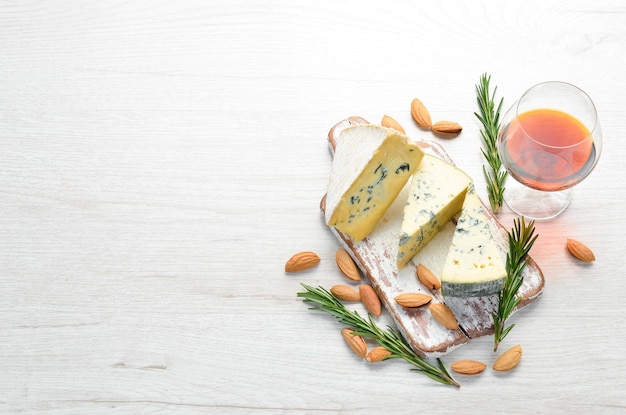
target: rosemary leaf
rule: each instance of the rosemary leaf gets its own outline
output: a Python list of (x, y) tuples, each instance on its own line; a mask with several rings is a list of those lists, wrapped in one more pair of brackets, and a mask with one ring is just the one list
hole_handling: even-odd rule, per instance
[(354, 333), (374, 340), (380, 345), (386, 348), (392, 353), (385, 359), (399, 358), (404, 360), (413, 366), (415, 370), (419, 371), (435, 381), (447, 385), (460, 386), (451, 376), (441, 361), (437, 358), (437, 367), (415, 353), (406, 342), (400, 333), (388, 325), (386, 330), (381, 329), (374, 321), (370, 314), (368, 319), (359, 315), (358, 311), (350, 311), (327, 290), (322, 287), (313, 287), (305, 284), (301, 284), (306, 291), (297, 293), (297, 296), (303, 298), (306, 303), (313, 304), (310, 309), (322, 311), (335, 317), (342, 323), (346, 324), (356, 331)]
[(517, 293), (523, 282), (522, 273), (528, 262), (528, 254), (538, 236), (534, 234), (535, 230), (534, 225), (534, 220), (526, 224), (524, 216), (513, 221), (514, 225), (508, 236), (509, 253), (507, 253), (506, 266), (507, 274), (505, 278), (503, 287), (498, 296), (498, 306), (497, 311), (493, 313), (494, 327), (494, 351), (496, 351), (500, 343), (515, 325), (505, 326), (506, 321), (515, 310), (521, 300)]
[(483, 166), (484, 173), (487, 184), (488, 195), (492, 211), (495, 213), (499, 212), (503, 204), (503, 200), (504, 186), (508, 173), (502, 169), (502, 165), (497, 148), (497, 138), (500, 125), (500, 113), (502, 108), (503, 100), (502, 98), (496, 108), (495, 100), (496, 88), (490, 93), (490, 76), (483, 74), (480, 79), (480, 83), (476, 85), (477, 101), (480, 113), (474, 113), (483, 126), (480, 132), (484, 147), (481, 151), (490, 169)]

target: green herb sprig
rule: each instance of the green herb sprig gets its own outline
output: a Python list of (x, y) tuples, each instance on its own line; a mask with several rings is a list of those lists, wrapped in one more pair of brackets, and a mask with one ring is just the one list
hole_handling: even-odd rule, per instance
[(372, 339), (392, 353), (385, 359), (400, 358), (411, 364), (417, 370), (423, 373), (430, 378), (440, 383), (447, 385), (460, 386), (451, 376), (440, 359), (436, 359), (437, 365), (431, 364), (412, 350), (398, 331), (389, 326), (384, 331), (375, 322), (370, 314), (367, 320), (357, 312), (349, 310), (327, 290), (322, 287), (315, 288), (308, 285), (302, 284), (306, 291), (297, 293), (298, 297), (304, 298), (304, 302), (314, 304), (310, 309), (322, 311), (335, 317), (342, 323), (346, 324), (355, 330), (355, 334)]
[(505, 278), (503, 287), (499, 294), (497, 312), (493, 313), (494, 327), (494, 351), (496, 351), (500, 343), (511, 330), (514, 326), (514, 323), (505, 328), (506, 321), (515, 310), (521, 299), (516, 294), (523, 282), (522, 272), (528, 263), (529, 259), (528, 254), (538, 236), (534, 234), (535, 230), (534, 225), (534, 220), (526, 224), (524, 217), (514, 220), (514, 225), (508, 235), (509, 250), (506, 261), (506, 268), (507, 274)]
[(491, 77), (483, 74), (480, 79), (480, 83), (476, 85), (477, 99), (480, 113), (474, 113), (484, 127), (480, 132), (484, 146), (481, 150), (483, 155), (487, 162), (489, 169), (483, 164), (483, 170), (487, 183), (487, 187), (488, 195), (492, 211), (495, 213), (499, 212), (503, 204), (503, 200), (504, 186), (508, 173), (502, 166), (497, 147), (497, 139), (500, 126), (500, 114), (503, 102), (502, 98), (496, 108), (495, 97), (497, 87), (493, 89), (493, 93), (490, 92), (490, 81)]

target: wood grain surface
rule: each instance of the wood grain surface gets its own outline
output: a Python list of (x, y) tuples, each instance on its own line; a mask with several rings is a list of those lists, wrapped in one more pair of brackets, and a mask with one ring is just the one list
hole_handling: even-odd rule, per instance
[[(0, 414), (269, 414), (556, 413), (625, 414), (626, 369), (624, 220), (626, 142), (622, 138), (626, 92), (626, 4), (618, 0), (427, 2), (357, 2), (133, 1), (116, 2), (37, 0), (0, 4)], [(341, 325), (331, 317), (310, 311), (296, 296), (303, 283), (328, 287), (344, 280), (333, 261), (338, 242), (320, 218), (319, 201), (326, 188), (331, 159), (326, 143), (329, 126), (346, 116), (359, 115), (375, 123), (386, 113), (402, 124), (411, 137), (435, 140), (475, 180), (481, 198), (486, 198), (474, 86), (486, 71), (508, 106), (531, 85), (551, 78), (571, 82), (588, 92), (596, 103), (606, 141), (597, 169), (575, 189), (574, 200), (562, 218), (536, 225), (540, 236), (531, 253), (547, 279), (541, 298), (512, 317), (516, 326), (500, 347), (523, 346), (523, 362), (509, 374), (493, 372), (492, 336), (481, 337), (443, 357), (444, 365), (463, 358), (483, 361), (490, 367), (477, 377), (457, 376), (461, 389), (439, 385), (397, 360), (370, 364), (356, 357), (341, 339)], [(411, 121), (410, 101), (417, 96), (429, 109), (434, 120), (458, 121), (464, 131), (451, 141), (434, 137)], [(292, 276), (282, 270), (287, 258), (301, 250), (315, 250), (323, 260), (315, 268)], [(580, 239), (595, 251), (596, 263), (577, 263), (565, 250), (566, 238)], [(514, 217), (507, 209), (497, 217), (509, 229)], [(380, 324), (392, 323), (385, 313)]]

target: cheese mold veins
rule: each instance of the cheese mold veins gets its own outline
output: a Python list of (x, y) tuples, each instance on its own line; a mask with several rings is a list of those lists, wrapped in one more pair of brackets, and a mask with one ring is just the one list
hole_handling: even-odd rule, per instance
[(410, 141), (407, 136), (393, 129), (370, 124), (350, 126), (341, 132), (335, 149), (326, 199), (325, 220), (328, 226), (333, 226), (339, 231), (351, 237), (354, 241), (359, 242), (373, 231), (379, 221), (405, 185), (419, 164), (424, 154), (420, 147)]
[(502, 287), (506, 274), (506, 270), (501, 251), (494, 239), (489, 219), (483, 205), (472, 184), (468, 189), (460, 216), (458, 218), (452, 241), (441, 275), (442, 291), (444, 296), (457, 297), (470, 297), (487, 296), (498, 293)]
[(461, 211), (463, 203), (471, 178), (465, 173), (451, 164), (435, 156), (426, 154), (422, 159), (411, 180), (408, 199), (404, 209), (399, 242), (397, 263), (399, 268), (404, 267), (439, 231), (452, 217)]

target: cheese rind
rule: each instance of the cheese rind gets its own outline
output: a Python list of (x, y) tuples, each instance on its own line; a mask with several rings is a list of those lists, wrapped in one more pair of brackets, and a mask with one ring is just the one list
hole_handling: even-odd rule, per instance
[(472, 184), (468, 190), (461, 214), (458, 219), (449, 251), (441, 275), (443, 296), (458, 297), (475, 297), (496, 294), (502, 287), (506, 274), (506, 270), (501, 251), (493, 237), (491, 226), (483, 205)]
[(425, 154), (412, 177), (408, 198), (404, 211), (399, 243), (397, 263), (399, 268), (404, 267), (437, 233), (451, 218), (461, 210), (468, 186), (471, 182), (471, 178), (461, 170), (449, 163), (435, 156)]
[(357, 125), (343, 130), (336, 145), (326, 198), (325, 218), (327, 225), (333, 226), (339, 231), (348, 235), (357, 242), (369, 235), (400, 192), (418, 165), (424, 154), (417, 145), (409, 141), (405, 135), (395, 130), (375, 125)]

